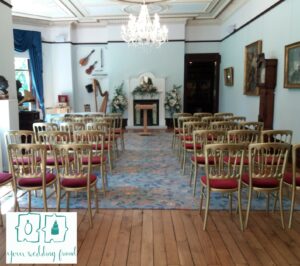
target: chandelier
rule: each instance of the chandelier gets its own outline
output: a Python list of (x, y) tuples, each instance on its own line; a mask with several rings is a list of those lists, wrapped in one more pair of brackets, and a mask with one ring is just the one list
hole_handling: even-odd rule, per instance
[(145, 3), (145, 0), (143, 0), (143, 4), (141, 6), (140, 12), (138, 17), (134, 16), (131, 13), (129, 16), (129, 20), (127, 25), (122, 25), (121, 31), (121, 35), (124, 41), (130, 44), (137, 45), (153, 45), (159, 47), (160, 45), (168, 40), (168, 30), (166, 26), (160, 26), (160, 20), (159, 16), (155, 13), (154, 18), (152, 23), (147, 6)]

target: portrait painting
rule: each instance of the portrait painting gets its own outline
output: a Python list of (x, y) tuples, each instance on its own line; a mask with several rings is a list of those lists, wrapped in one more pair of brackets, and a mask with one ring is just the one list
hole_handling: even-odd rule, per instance
[(259, 95), (259, 88), (257, 85), (257, 63), (258, 55), (261, 54), (262, 50), (262, 41), (260, 40), (246, 46), (245, 48), (244, 75), (244, 94), (247, 95)]
[(298, 42), (285, 46), (285, 58), (284, 77), (284, 87), (287, 88), (300, 88), (300, 42)]
[(233, 75), (233, 67), (227, 67), (229, 68), (225, 68), (224, 71), (224, 82), (226, 86), (233, 86), (233, 80), (234, 82)]

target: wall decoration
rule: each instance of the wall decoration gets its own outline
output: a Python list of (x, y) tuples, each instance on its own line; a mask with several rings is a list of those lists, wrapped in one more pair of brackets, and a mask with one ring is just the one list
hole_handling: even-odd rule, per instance
[(98, 62), (96, 61), (85, 70), (86, 74), (89, 74), (90, 75), (93, 71), (94, 70), (96, 65)]
[(9, 86), (8, 82), (5, 77), (0, 75), (0, 99), (7, 99), (8, 97), (8, 90), (7, 90)]
[(287, 88), (300, 88), (300, 42), (298, 42), (285, 46), (285, 52), (284, 83), (284, 87)]
[(257, 85), (257, 59), (259, 54), (261, 54), (262, 50), (262, 41), (260, 40), (246, 46), (245, 48), (244, 75), (244, 94), (247, 95), (255, 95), (255, 96), (259, 95), (259, 88)]
[(80, 58), (79, 64), (82, 66), (84, 66), (88, 64), (89, 58), (95, 51), (94, 48), (87, 56), (81, 59)]
[(158, 93), (158, 91), (156, 87), (154, 86), (151, 78), (147, 76), (143, 76), (140, 81), (140, 85), (137, 86), (132, 92), (133, 95), (144, 95), (148, 94), (151, 96), (152, 96)]
[(234, 82), (234, 72), (233, 67), (227, 67), (229, 68), (225, 68), (224, 71), (224, 82), (226, 86), (233, 86)]

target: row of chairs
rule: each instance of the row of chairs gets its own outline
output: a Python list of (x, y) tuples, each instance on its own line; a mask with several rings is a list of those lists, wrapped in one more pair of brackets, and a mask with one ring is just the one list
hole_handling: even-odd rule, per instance
[[(285, 184), (291, 188), (291, 184), (285, 176), (285, 171), (290, 145), (285, 143), (256, 143), (248, 145), (242, 144), (226, 144), (209, 144), (205, 146), (204, 150), (205, 170), (205, 174), (201, 176), (200, 207), (200, 214), (202, 210), (203, 198), (206, 198), (206, 205), (203, 228), (205, 231), (210, 203), (210, 196), (211, 192), (216, 192), (227, 193), (229, 198), (229, 204), (230, 212), (232, 209), (232, 194), (237, 191), (237, 209), (239, 213), (240, 226), (242, 231), (247, 227), (252, 200), (253, 191), (267, 194), (267, 208), (269, 208), (269, 196), (274, 195), (274, 209), (279, 196), (279, 206), (282, 226), (284, 229), (283, 200), (283, 185)], [(243, 188), (248, 188), (248, 199), (245, 219), (243, 219), (241, 199), (242, 195), (241, 193)], [(293, 209), (292, 205), (290, 217), (289, 226), (291, 226), (291, 220)], [(247, 166), (247, 171), (245, 171), (244, 166)], [(247, 165), (244, 164), (247, 160)]]
[[(249, 158), (250, 150), (248, 154), (249, 145), (275, 145), (280, 144), (287, 145), (288, 152), (292, 139), (292, 130), (263, 130), (263, 122), (248, 122), (243, 118), (239, 121), (235, 121), (233, 114), (224, 114), (218, 114), (214, 115), (210, 114), (197, 113), (193, 115), (187, 114), (179, 114), (175, 115), (174, 125), (178, 125), (174, 129), (172, 144), (173, 148), (179, 147), (178, 152), (183, 173), (184, 174), (186, 160), (186, 156), (189, 152), (192, 166), (190, 182), (193, 186), (193, 193), (195, 194), (198, 170), (199, 166), (206, 170), (206, 176), (208, 176), (207, 167), (211, 167), (213, 161), (211, 157), (205, 158), (206, 147), (210, 147), (210, 145), (242, 145), (246, 148), (242, 166), (249, 168), (250, 162), (253, 157)], [(293, 172), (287, 173), (282, 172), (281, 179), (277, 176), (273, 177), (281, 184), (281, 181), (292, 189), (292, 199), (289, 223), (289, 228), (291, 227), (295, 198), (295, 191), (300, 187), (300, 180), (297, 187), (297, 182), (295, 160), (295, 155), (293, 155)], [(269, 193), (276, 191), (276, 200), (278, 195), (282, 198), (282, 191), (281, 187), (274, 186), (273, 188), (267, 188), (267, 199), (269, 199)], [(250, 174), (248, 172), (248, 187), (251, 183), (251, 189), (263, 191), (264, 187), (257, 187), (253, 186), (253, 180), (264, 180), (257, 178), (249, 181)], [(201, 176), (201, 209), (204, 190), (208, 188)], [(245, 223), (246, 228), (249, 215), (250, 205), (247, 208)], [(241, 184), (247, 185), (244, 173)], [(228, 168), (228, 155), (224, 165)], [(293, 154), (298, 147), (294, 144)], [(269, 164), (268, 170), (272, 172), (272, 168)], [(207, 213), (205, 218), (204, 229), (206, 225)], [(285, 165), (281, 165), (281, 169), (285, 169)], [(250, 197), (247, 204), (252, 202)], [(257, 167), (260, 164), (255, 162)], [(202, 118), (197, 120), (197, 116)], [(273, 156), (269, 156), (270, 161)], [(283, 213), (282, 215), (282, 225), (283, 223)], [(273, 146), (273, 152), (276, 150)], [(263, 174), (259, 177), (263, 178)], [(219, 189), (214, 190), (219, 192)], [(209, 211), (207, 206), (206, 211)], [(241, 228), (243, 227), (241, 222)]]
[(31, 212), (31, 191), (42, 190), (43, 198), (44, 210), (47, 211), (47, 203), (46, 188), (53, 184), (57, 193), (57, 210), (60, 210), (60, 189), (66, 190), (67, 206), (69, 206), (69, 191), (75, 191), (86, 190), (88, 193), (88, 207), (90, 213), (90, 198), (91, 188), (94, 188), (96, 201), (97, 193), (96, 189), (97, 176), (92, 174), (92, 170), (99, 172), (102, 182), (103, 193), (105, 195), (107, 183), (106, 162), (105, 149), (106, 133), (99, 130), (83, 130), (73, 132), (73, 140), (71, 141), (67, 132), (59, 131), (39, 132), (39, 143), (31, 143), (34, 138), (33, 132), (12, 131), (6, 132), (6, 138), (10, 170), (9, 179), (5, 180), (5, 184), (12, 182), (15, 199), (15, 207), (18, 211), (17, 190), (20, 189), (28, 192), (28, 199), (29, 201), (28, 208)]

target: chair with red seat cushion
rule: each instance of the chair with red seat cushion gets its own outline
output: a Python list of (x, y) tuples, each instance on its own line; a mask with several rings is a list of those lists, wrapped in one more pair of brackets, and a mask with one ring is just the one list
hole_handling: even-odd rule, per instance
[[(260, 131), (256, 130), (249, 130), (243, 129), (239, 129), (237, 130), (229, 130), (227, 133), (227, 137), (228, 143), (243, 144), (249, 145), (250, 144), (254, 143), (258, 143), (260, 139)], [(244, 166), (249, 164), (249, 162), (248, 153), (247, 153), (244, 158), (244, 163), (243, 161)], [(229, 163), (228, 162), (228, 158), (224, 158), (225, 162)]]
[(114, 158), (112, 153), (113, 147), (112, 138), (112, 131), (111, 124), (107, 122), (106, 123), (104, 119), (102, 116), (102, 120), (98, 120), (98, 122), (89, 123), (86, 125), (86, 129), (89, 130), (97, 130), (105, 133), (104, 150), (107, 154), (110, 171), (112, 172)]
[[(107, 162), (105, 154), (104, 156), (105, 140), (105, 132), (104, 132), (97, 130), (81, 130), (83, 131), (78, 131), (74, 132), (74, 137), (76, 141), (76, 143), (81, 144), (91, 144), (93, 153), (92, 154), (91, 163), (90, 161), (92, 168), (100, 169), (99, 170), (99, 172), (101, 176), (102, 181), (102, 185), (104, 196), (106, 192), (107, 177), (106, 168), (106, 162)], [(82, 167), (87, 167), (89, 163), (89, 159), (86, 155), (86, 157), (82, 157)]]
[[(93, 225), (91, 207), (91, 193), (93, 188), (95, 199), (96, 211), (98, 211), (97, 181), (97, 177), (92, 174), (92, 161), (93, 151), (92, 144), (62, 144), (54, 145), (54, 150), (56, 163), (57, 169), (56, 167), (58, 181), (57, 194), (57, 211), (60, 211), (61, 194), (61, 190), (66, 191), (67, 211), (69, 211), (69, 204), (70, 192), (78, 192), (82, 191), (87, 193), (87, 198), (88, 210), (90, 225), (91, 227)], [(74, 160), (70, 162), (70, 152), (74, 158)], [(62, 167), (58, 167), (58, 161), (62, 161)], [(78, 138), (77, 132), (74, 132), (75, 139), (79, 139)]]
[[(38, 144), (8, 144), (8, 156), (9, 160), (10, 168), (14, 181), (14, 191), (16, 195), (18, 189), (20, 189), (28, 192), (28, 196), (29, 204), (28, 208), (31, 212), (31, 191), (42, 190), (43, 197), (44, 211), (47, 211), (47, 199), (46, 188), (52, 185), (56, 185), (56, 175), (46, 172), (46, 163), (47, 149), (46, 145)], [(15, 200), (16, 207), (18, 206), (16, 198)]]
[(181, 117), (187, 116), (191, 116), (191, 114), (189, 113), (174, 113), (173, 116), (173, 127), (172, 144), (172, 148), (175, 149), (176, 147), (178, 138), (177, 137), (179, 136), (180, 130), (178, 124), (178, 118)]
[[(12, 185), (12, 189), (14, 192), (13, 185), (13, 178), (11, 174), (9, 173), (0, 173), (0, 186), (5, 186), (5, 185), (10, 184)], [(0, 226), (3, 226), (3, 221), (1, 211), (1, 203), (0, 205)], [(14, 195), (15, 197), (17, 196), (15, 195)]]
[[(53, 145), (60, 144), (65, 144), (70, 143), (71, 139), (70, 138), (69, 132), (54, 130), (56, 131), (41, 131), (36, 134), (38, 134), (37, 139), (40, 144), (42, 144), (46, 145), (47, 149), (46, 167), (52, 171), (55, 167), (55, 160), (54, 156)], [(60, 161), (58, 165), (61, 165)]]
[[(193, 150), (193, 154), (191, 158), (192, 165), (192, 169), (190, 177), (190, 184), (194, 183), (193, 184), (193, 195), (195, 195), (196, 189), (198, 171), (198, 167), (204, 168), (205, 166), (205, 162), (204, 151), (205, 145), (210, 144), (222, 144), (226, 143), (226, 133), (225, 131), (217, 130), (213, 130), (207, 129), (205, 130), (194, 130), (193, 133), (193, 143), (194, 147)], [(207, 126), (209, 126), (208, 123)]]
[(249, 173), (244, 175), (242, 179), (242, 185), (248, 187), (248, 200), (246, 216), (245, 221), (245, 228), (247, 227), (249, 215), (251, 204), (252, 195), (252, 191), (262, 192), (267, 194), (267, 211), (269, 207), (269, 198), (270, 194), (275, 196), (275, 203), (279, 194), (280, 210), (282, 227), (284, 228), (283, 212), (282, 207), (282, 192), (283, 176), (285, 169), (290, 145), (285, 143), (255, 143), (249, 145), (249, 150), (248, 154), (249, 162)]
[(124, 135), (123, 122), (122, 113), (109, 113), (105, 116), (110, 117), (112, 117), (114, 120), (114, 126), (113, 131), (114, 129), (114, 135), (116, 139), (116, 145), (118, 149), (118, 139), (120, 142), (120, 146), (122, 151), (126, 150), (125, 149)]
[(38, 143), (39, 143), (38, 133), (40, 132), (47, 131), (57, 131), (59, 130), (59, 126), (55, 123), (41, 122), (35, 122), (37, 123), (33, 123), (33, 130), (35, 138), (35, 142)]
[[(206, 205), (204, 221), (203, 226), (203, 230), (205, 230), (207, 221), (210, 199), (211, 192), (228, 193), (229, 197), (229, 202), (230, 212), (232, 209), (232, 193), (237, 192), (238, 196), (238, 204), (239, 218), (241, 230), (243, 230), (243, 225), (241, 201), (241, 180), (243, 168), (243, 158), (247, 148), (247, 146), (243, 144), (207, 144), (204, 151), (205, 153), (205, 176), (201, 177), (200, 207), (200, 214), (202, 210), (203, 201), (203, 197), (206, 197)], [(229, 162), (231, 163), (225, 164), (224, 162), (224, 158), (225, 156), (229, 157)], [(239, 160), (240, 163), (235, 163)]]
[[(194, 146), (193, 139), (193, 131), (197, 130), (201, 130), (208, 129), (208, 124), (203, 122), (200, 122), (200, 117), (195, 117), (192, 119), (196, 119), (194, 121), (188, 120), (189, 121), (183, 123), (183, 133), (181, 137), (181, 153), (180, 151), (181, 158), (180, 158), (182, 173), (185, 174), (185, 169), (187, 153), (193, 153)], [(200, 149), (199, 145), (201, 145), (200, 143), (196, 149)]]
[(286, 172), (284, 175), (283, 180), (283, 184), (287, 186), (288, 188), (292, 190), (291, 199), (291, 204), (288, 227), (291, 228), (292, 224), (293, 213), (294, 209), (296, 193), (296, 190), (300, 190), (300, 174), (296, 172), (297, 168), (297, 153), (298, 153), (300, 149), (300, 145), (299, 143), (297, 144), (293, 144), (292, 153), (292, 172)]

